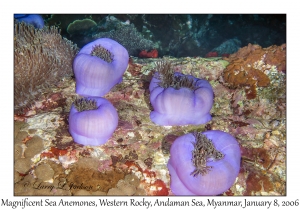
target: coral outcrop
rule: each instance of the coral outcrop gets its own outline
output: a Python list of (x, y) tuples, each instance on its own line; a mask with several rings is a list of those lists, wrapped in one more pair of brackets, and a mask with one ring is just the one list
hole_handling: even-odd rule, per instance
[(248, 46), (241, 48), (238, 52), (233, 54), (226, 58), (230, 63), (226, 68), (223, 73), (223, 77), (228, 86), (232, 88), (242, 87), (246, 87), (246, 91), (247, 99), (252, 99), (256, 97), (256, 87), (267, 87), (270, 83), (270, 77), (275, 73), (282, 72), (286, 72), (286, 43), (279, 46), (274, 45), (267, 48), (262, 48), (261, 46), (257, 45), (248, 44)]
[(129, 54), (137, 56), (140, 51), (143, 50), (149, 50), (155, 48), (154, 43), (151, 41), (144, 38), (141, 33), (137, 31), (133, 24), (125, 25), (127, 24), (121, 24), (117, 29), (109, 31), (110, 32), (102, 32), (94, 35), (93, 37), (96, 38), (104, 38), (104, 37), (112, 39), (118, 42), (122, 45), (127, 49)]
[(70, 41), (61, 36), (59, 30), (55, 27), (45, 27), (42, 29), (35, 29), (34, 26), (23, 23), (16, 23), (14, 27), (14, 109), (16, 113), (23, 113), (24, 109), (32, 104), (34, 100), (43, 94), (47, 87), (57, 85), (64, 77), (72, 76), (72, 62), (77, 52), (77, 46)]
[(82, 20), (76, 20), (69, 24), (67, 28), (67, 32), (71, 35), (81, 33), (86, 33), (84, 32), (90, 30), (97, 25), (95, 21), (94, 21), (90, 19), (86, 18)]

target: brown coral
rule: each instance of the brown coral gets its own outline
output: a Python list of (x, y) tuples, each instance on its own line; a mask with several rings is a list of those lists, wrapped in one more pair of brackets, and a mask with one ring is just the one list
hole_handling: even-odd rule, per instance
[(45, 27), (42, 29), (36, 29), (32, 26), (24, 23), (16, 23), (14, 27), (14, 108), (17, 113), (22, 113), (24, 109), (32, 104), (34, 100), (44, 92), (46, 87), (56, 85), (64, 77), (72, 75), (72, 61), (77, 52), (77, 46), (70, 41), (62, 37), (56, 27)]
[(228, 83), (229, 87), (235, 88), (245, 86), (246, 90), (247, 98), (252, 99), (256, 97), (256, 87), (265, 87), (269, 85), (270, 81), (269, 75), (271, 70), (276, 68), (278, 72), (285, 72), (286, 68), (286, 43), (279, 46), (274, 45), (267, 48), (262, 48), (261, 46), (257, 45), (248, 44), (248, 46), (241, 48), (238, 52), (231, 55), (227, 59), (230, 63), (226, 68), (223, 73), (223, 77), (226, 83)]

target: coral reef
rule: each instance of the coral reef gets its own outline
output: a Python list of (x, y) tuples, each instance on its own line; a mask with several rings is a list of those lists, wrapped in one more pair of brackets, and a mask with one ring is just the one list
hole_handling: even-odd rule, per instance
[(233, 54), (226, 58), (230, 63), (226, 68), (223, 73), (223, 77), (228, 86), (232, 88), (241, 87), (245, 87), (246, 93), (248, 99), (252, 99), (256, 97), (257, 91), (257, 87), (265, 87), (269, 86), (270, 82), (270, 77), (275, 74), (285, 72), (286, 68), (286, 45), (276, 46), (274, 45), (267, 48), (262, 48), (261, 46), (257, 45), (248, 44), (248, 46), (241, 48), (238, 52)]
[(77, 34), (84, 33), (86, 31), (90, 30), (97, 25), (96, 22), (90, 19), (86, 18), (87, 19), (77, 20), (76, 20), (69, 24), (67, 28), (67, 32), (71, 35), (74, 34), (79, 35)]
[(73, 62), (73, 68), (75, 76), (76, 82), (76, 93), (83, 96), (91, 96), (100, 97), (105, 95), (114, 86), (122, 81), (123, 74), (126, 70), (128, 65), (129, 57), (127, 50), (121, 45), (117, 42), (111, 39), (107, 38), (100, 38), (84, 46), (79, 52), (76, 56)]
[(118, 42), (122, 45), (127, 49), (129, 54), (132, 55), (137, 56), (140, 51), (145, 50), (149, 50), (155, 48), (155, 46), (153, 42), (144, 38), (137, 30), (133, 24), (126, 25), (128, 24), (121, 24), (114, 30), (112, 30), (108, 32), (101, 32), (92, 36), (95, 38), (101, 38), (105, 37), (110, 38)]
[(35, 99), (36, 99), (46, 92), (48, 87), (57, 85), (62, 81), (64, 77), (69, 77), (73, 75), (72, 68), (72, 61), (77, 51), (77, 47), (60, 35), (58, 29), (54, 27), (45, 27), (42, 29), (35, 29), (34, 26), (23, 23), (16, 23), (14, 26), (14, 109), (16, 113), (23, 113), (24, 108), (28, 108), (33, 104)]
[[(170, 155), (170, 148), (175, 139), (193, 131), (221, 130), (232, 135), (239, 143), (241, 150), (241, 169), (233, 185), (221, 195), (239, 196), (244, 195), (286, 195), (286, 93), (285, 74), (275, 71), (274, 75), (270, 75), (270, 87), (257, 88), (257, 97), (251, 100), (247, 99), (244, 89), (236, 88), (229, 88), (225, 85), (222, 74), (229, 62), (219, 58), (186, 57), (182, 58), (166, 57), (170, 62), (174, 71), (199, 78), (208, 80), (214, 91), (214, 103), (211, 110), (212, 120), (205, 124), (199, 125), (173, 126), (158, 126), (149, 119), (149, 114), (153, 110), (150, 103), (150, 96), (149, 85), (154, 74), (153, 70), (160, 59), (151, 58), (143, 59), (131, 57), (128, 69), (123, 76), (123, 82), (111, 89), (105, 97), (113, 104), (119, 114), (119, 122), (115, 131), (110, 139), (104, 144), (100, 146), (85, 146), (75, 143), (69, 133), (68, 117), (70, 108), (76, 97), (74, 80), (66, 78), (61, 86), (48, 88), (48, 92), (55, 92), (41, 101), (37, 101), (34, 110), (34, 114), (25, 117), (19, 116), (15, 119), (15, 151), (15, 160), (24, 159), (25, 164), (14, 165), (14, 177), (15, 183), (14, 194), (27, 196), (32, 195), (107, 195), (109, 191), (115, 193), (126, 194), (121, 190), (130, 183), (131, 187), (127, 194), (131, 194), (135, 191), (134, 195), (174, 195), (170, 189), (170, 183), (171, 179), (167, 165)], [(45, 172), (52, 176), (54, 170), (53, 181), (44, 180), (36, 178), (35, 169), (42, 164), (47, 164)], [(22, 158), (23, 142), (25, 142), (26, 150)], [(18, 170), (26, 173), (22, 175)]]

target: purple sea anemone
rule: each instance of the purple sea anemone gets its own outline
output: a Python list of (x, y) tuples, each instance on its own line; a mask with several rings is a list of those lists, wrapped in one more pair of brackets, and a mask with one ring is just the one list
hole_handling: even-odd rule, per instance
[(111, 39), (107, 38), (100, 38), (84, 46), (77, 55), (73, 63), (73, 68), (76, 80), (76, 93), (83, 96), (93, 96), (98, 97), (103, 96), (114, 86), (122, 81), (122, 77), (128, 65), (129, 57), (127, 50), (121, 45), (117, 42)]
[(97, 97), (89, 97), (75, 100), (71, 108), (69, 118), (69, 131), (73, 138), (75, 142), (83, 145), (87, 145), (96, 146), (104, 144), (112, 135), (116, 128), (118, 124), (118, 115), (116, 110), (111, 103), (107, 100), (103, 98)]
[(17, 21), (22, 22), (22, 21), (28, 24), (32, 24), (35, 28), (43, 28), (44, 26), (44, 21), (42, 17), (42, 16), (35, 14), (15, 14), (14, 17)]
[(167, 61), (161, 61), (156, 63), (156, 69), (157, 71), (151, 81), (149, 89), (150, 89), (150, 101), (154, 109), (150, 114), (150, 118), (155, 124), (167, 126), (172, 125), (203, 124), (211, 120), (210, 110), (213, 104), (213, 90), (208, 81), (196, 78), (190, 75), (186, 75), (173, 71), (170, 66), (172, 65)]
[(171, 177), (171, 185), (170, 185), (172, 192), (176, 195), (217, 195), (222, 193), (229, 189), (233, 184), (239, 172), (241, 155), (239, 145), (234, 137), (229, 134), (222, 131), (215, 130), (212, 130), (201, 133), (191, 133), (183, 135), (175, 140), (171, 147), (170, 154), (170, 158), (167, 166)]

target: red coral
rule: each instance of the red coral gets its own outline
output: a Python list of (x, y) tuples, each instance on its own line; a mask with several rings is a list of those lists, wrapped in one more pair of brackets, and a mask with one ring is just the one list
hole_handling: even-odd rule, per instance
[(149, 52), (145, 50), (143, 50), (139, 53), (139, 57), (144, 58), (157, 58), (158, 56), (158, 51), (155, 49), (154, 49)]
[(143, 65), (135, 63), (134, 62), (132, 58), (129, 58), (129, 62), (128, 66), (127, 71), (131, 73), (132, 76), (139, 76), (141, 74), (141, 70), (143, 66)]
[(167, 187), (166, 186), (166, 185), (162, 180), (158, 179), (151, 185), (156, 187), (156, 189), (157, 190), (153, 191), (153, 195), (158, 196), (165, 196), (169, 195), (169, 191)]
[(68, 152), (68, 150), (66, 149), (60, 149), (53, 147), (51, 147), (49, 151), (41, 153), (40, 158), (45, 158), (43, 157), (50, 158), (56, 158), (60, 156), (66, 155)]
[(206, 58), (213, 57), (218, 57), (218, 53), (216, 52), (210, 52), (205, 55)]
[(45, 152), (41, 153), (40, 157), (41, 159), (45, 157), (48, 158), (54, 158), (55, 156), (53, 153), (49, 152)]
[(229, 53), (224, 53), (223, 52), (222, 57), (225, 57), (227, 58), (231, 55)]

